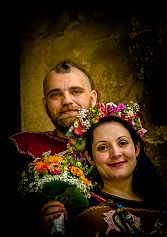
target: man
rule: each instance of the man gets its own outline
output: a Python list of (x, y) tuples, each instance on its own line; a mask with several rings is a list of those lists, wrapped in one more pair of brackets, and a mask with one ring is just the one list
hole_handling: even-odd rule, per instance
[(78, 109), (91, 107), (96, 104), (97, 94), (95, 90), (92, 90), (91, 81), (92, 80), (89, 74), (85, 71), (72, 63), (67, 62), (63, 62), (58, 64), (56, 68), (50, 71), (45, 78), (43, 83), (44, 93), (43, 103), (46, 109), (48, 115), (56, 128), (56, 133), (58, 137), (64, 137), (64, 135), (67, 131), (72, 123), (74, 122), (76, 117), (78, 113)]
[[(41, 156), (43, 152), (50, 151), (52, 155), (65, 151), (67, 148), (67, 142), (68, 140), (65, 135), (71, 125), (75, 120), (79, 109), (92, 107), (96, 104), (97, 98), (97, 92), (92, 89), (92, 80), (90, 75), (86, 71), (76, 64), (70, 61), (61, 61), (55, 68), (48, 72), (43, 82), (43, 87), (44, 93), (43, 104), (47, 114), (51, 120), (55, 127), (55, 131), (43, 132), (24, 132), (12, 135), (9, 139), (11, 143), (12, 155), (16, 161), (17, 172), (23, 170), (27, 165), (30, 162), (34, 159)], [(55, 218), (59, 217), (61, 212), (65, 212), (65, 216), (67, 219), (67, 213), (63, 204), (56, 201), (49, 201), (41, 207), (39, 203), (31, 206), (22, 207), (21, 201), (17, 196), (18, 204), (18, 219), (20, 222), (16, 228), (20, 228), (20, 233), (17, 233), (17, 237), (20, 234), (24, 236), (27, 234), (28, 237), (32, 230), (37, 237), (38, 233), (38, 225), (42, 230), (49, 229)], [(24, 218), (20, 216), (24, 214)], [(25, 228), (29, 226), (27, 230)]]

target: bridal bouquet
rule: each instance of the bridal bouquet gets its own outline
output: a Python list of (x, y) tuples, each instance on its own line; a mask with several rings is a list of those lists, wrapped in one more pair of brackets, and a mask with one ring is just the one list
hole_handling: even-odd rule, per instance
[(90, 180), (86, 176), (90, 171), (87, 165), (83, 164), (68, 153), (63, 154), (63, 153), (52, 155), (50, 151), (43, 153), (42, 157), (36, 158), (33, 162), (28, 165), (27, 169), (21, 173), (21, 179), (19, 183), (18, 190), (21, 195), (25, 199), (32, 194), (41, 199), (46, 200), (58, 200), (64, 204), (68, 211), (73, 211), (80, 210), (80, 208), (84, 208), (88, 207), (88, 200), (90, 197), (90, 189), (92, 188), (92, 184)]

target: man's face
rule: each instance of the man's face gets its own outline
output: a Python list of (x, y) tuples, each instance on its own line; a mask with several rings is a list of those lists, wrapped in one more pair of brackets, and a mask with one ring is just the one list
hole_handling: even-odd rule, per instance
[(86, 77), (80, 70), (74, 68), (70, 73), (66, 73), (62, 74), (62, 73), (51, 72), (48, 76), (45, 85), (45, 92), (46, 96), (43, 100), (47, 113), (53, 123), (57, 129), (58, 136), (63, 136), (75, 120), (78, 113), (78, 109), (93, 107), (96, 103), (97, 95), (96, 91), (91, 91), (90, 86)]

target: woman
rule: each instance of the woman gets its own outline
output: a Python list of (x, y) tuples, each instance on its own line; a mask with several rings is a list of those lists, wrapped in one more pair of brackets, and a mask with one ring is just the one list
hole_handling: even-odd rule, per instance
[(86, 146), (87, 150), (86, 155), (89, 162), (92, 166), (94, 166), (97, 173), (95, 180), (98, 184), (98, 188), (93, 191), (90, 202), (91, 207), (88, 208), (77, 217), (74, 226), (74, 232), (72, 236), (96, 237), (133, 236), (152, 236), (163, 237), (167, 236), (166, 196), (166, 191), (155, 172), (153, 165), (146, 156), (143, 145), (143, 141), (138, 133), (131, 124), (120, 117), (120, 116), (111, 115), (109, 116), (104, 116), (87, 131), (86, 136)]

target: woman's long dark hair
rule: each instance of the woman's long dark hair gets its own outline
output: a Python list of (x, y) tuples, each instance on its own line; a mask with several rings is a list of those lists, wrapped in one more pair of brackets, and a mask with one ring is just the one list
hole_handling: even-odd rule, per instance
[[(167, 200), (167, 199), (164, 199), (167, 197), (166, 190), (162, 182), (159, 177), (153, 164), (149, 158), (147, 156), (145, 152), (143, 140), (141, 138), (134, 128), (127, 122), (121, 118), (117, 116), (109, 116), (107, 117), (101, 118), (98, 123), (94, 124), (87, 132), (85, 135), (86, 137), (86, 150), (87, 150), (90, 157), (93, 157), (92, 153), (93, 133), (94, 129), (102, 124), (114, 121), (121, 123), (129, 132), (134, 143), (135, 147), (136, 147), (139, 142), (140, 146), (140, 150), (139, 154), (137, 158), (137, 165), (133, 173), (133, 188), (135, 192), (139, 194), (146, 200), (150, 200), (154, 201), (158, 203), (162, 200)], [(97, 177), (97, 178), (99, 182), (99, 177)]]

